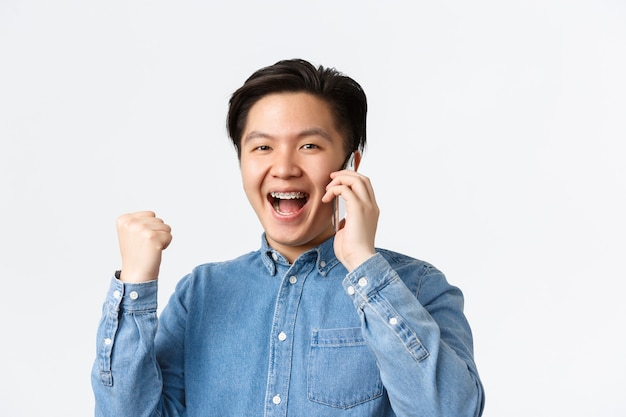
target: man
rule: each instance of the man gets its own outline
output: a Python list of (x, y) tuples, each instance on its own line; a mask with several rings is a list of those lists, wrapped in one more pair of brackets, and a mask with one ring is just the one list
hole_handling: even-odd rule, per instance
[[(452, 416), (480, 416), (485, 398), (473, 358), (471, 330), (462, 312), (462, 292), (447, 283), (442, 273), (427, 263), (374, 246), (379, 211), (369, 179), (356, 171), (365, 145), (366, 97), (358, 83), (333, 69), (316, 68), (304, 60), (289, 60), (258, 70), (231, 97), (227, 125), (238, 154), (245, 192), (264, 229), (260, 249), (228, 262), (200, 265), (180, 281), (160, 318), (156, 318), (156, 293), (161, 253), (171, 242), (170, 228), (151, 211), (120, 215), (117, 224), (123, 266), (113, 279), (104, 306), (92, 379), (98, 416)], [(339, 222), (335, 215), (336, 198), (345, 199), (347, 217)], [(355, 170), (344, 169), (352, 156)]]

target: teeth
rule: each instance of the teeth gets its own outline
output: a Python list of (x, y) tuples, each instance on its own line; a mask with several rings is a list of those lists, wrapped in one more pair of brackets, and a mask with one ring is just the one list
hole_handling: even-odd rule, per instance
[(278, 192), (271, 192), (270, 194), (273, 198), (282, 199), (296, 199), (305, 198), (307, 194), (300, 192), (292, 192), (288, 193)]

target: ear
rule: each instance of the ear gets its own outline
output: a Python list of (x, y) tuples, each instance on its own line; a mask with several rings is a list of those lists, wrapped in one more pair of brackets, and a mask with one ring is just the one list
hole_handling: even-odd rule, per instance
[(361, 161), (362, 157), (362, 156), (361, 152), (357, 150), (353, 152), (354, 156), (354, 171), (357, 171)]

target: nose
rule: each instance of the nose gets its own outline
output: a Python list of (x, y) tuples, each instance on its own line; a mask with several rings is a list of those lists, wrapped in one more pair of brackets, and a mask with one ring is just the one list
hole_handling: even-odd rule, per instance
[(291, 152), (285, 151), (275, 152), (272, 162), (271, 173), (274, 177), (288, 179), (286, 178), (296, 177), (301, 175), (301, 171), (300, 166), (297, 155)]

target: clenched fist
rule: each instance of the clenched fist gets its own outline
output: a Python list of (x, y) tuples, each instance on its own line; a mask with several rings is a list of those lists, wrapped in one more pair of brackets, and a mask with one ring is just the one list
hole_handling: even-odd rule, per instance
[(151, 211), (142, 211), (122, 215), (118, 217), (116, 224), (122, 260), (122, 266), (120, 278), (123, 282), (138, 283), (158, 279), (162, 251), (168, 247), (172, 238), (170, 226), (166, 224)]

